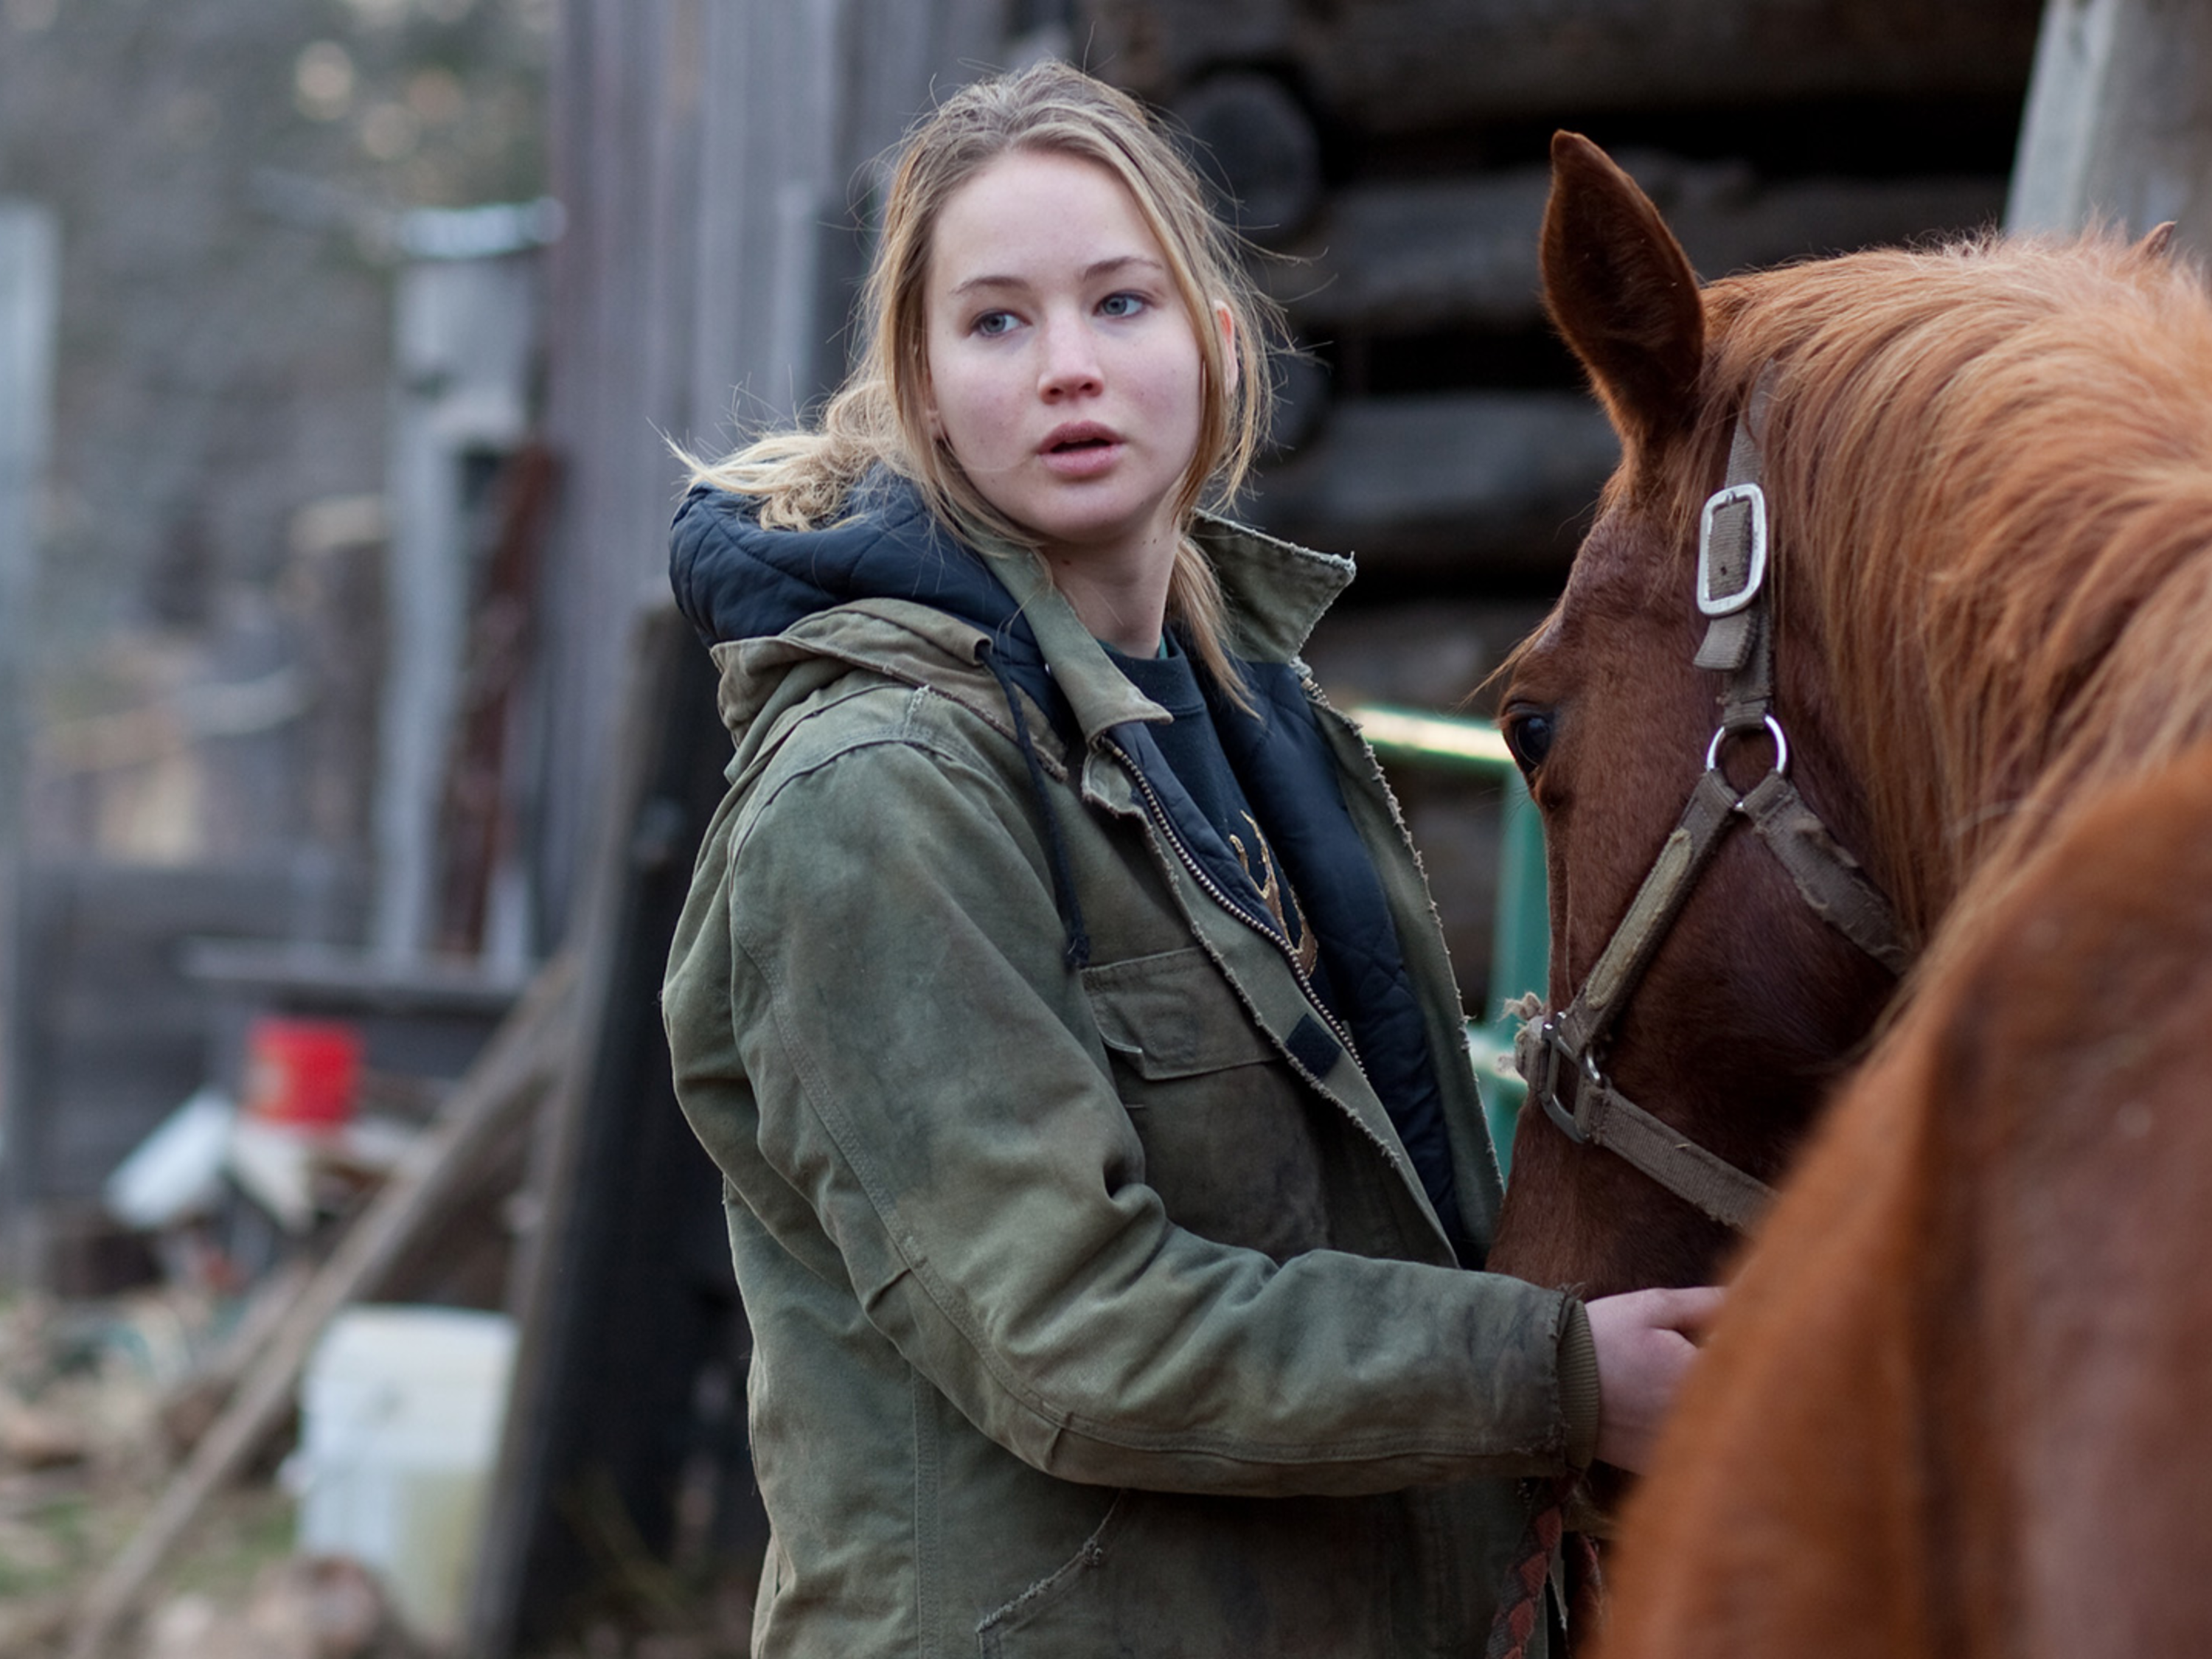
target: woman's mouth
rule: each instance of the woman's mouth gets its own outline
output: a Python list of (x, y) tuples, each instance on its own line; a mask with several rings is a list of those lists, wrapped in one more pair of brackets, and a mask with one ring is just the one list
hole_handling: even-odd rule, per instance
[(1113, 430), (1097, 423), (1084, 422), (1056, 428), (1048, 435), (1038, 452), (1046, 466), (1058, 477), (1079, 478), (1092, 476), (1110, 467), (1122, 449), (1121, 441)]

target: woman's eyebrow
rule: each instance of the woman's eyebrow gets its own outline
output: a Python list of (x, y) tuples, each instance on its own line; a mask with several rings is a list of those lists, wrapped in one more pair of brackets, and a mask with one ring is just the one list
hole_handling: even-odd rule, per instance
[[(1078, 273), (1080, 279), (1087, 282), (1130, 267), (1139, 267), (1164, 275), (1167, 267), (1160, 261), (1146, 255), (1132, 253), (1113, 256), (1088, 264)], [(955, 284), (950, 291), (957, 295), (983, 289), (1020, 289), (1029, 286), (1027, 279), (1012, 275), (985, 273), (968, 277)]]
[(956, 284), (951, 292), (957, 295), (974, 290), (988, 288), (1020, 288), (1025, 286), (1022, 279), (1011, 276), (994, 274), (984, 274), (968, 278)]
[(1112, 257), (1092, 263), (1083, 269), (1081, 276), (1087, 280), (1133, 266), (1141, 266), (1164, 274), (1166, 268), (1160, 261), (1144, 255), (1133, 253)]

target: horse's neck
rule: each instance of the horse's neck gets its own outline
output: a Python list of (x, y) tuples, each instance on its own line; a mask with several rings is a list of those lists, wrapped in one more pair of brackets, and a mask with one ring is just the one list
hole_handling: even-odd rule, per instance
[[(1828, 638), (1826, 655), (1845, 762), (1863, 781), (1868, 817), (1866, 861), (1879, 873), (1909, 927), (1930, 939), (1956, 908), (1994, 902), (2016, 868), (2088, 801), (2160, 769), (2212, 738), (2212, 524), (2195, 546), (2176, 551), (2127, 587), (2096, 580), (2112, 550), (2091, 547), (2079, 555), (2080, 580), (2045, 602), (2048, 623), (2021, 626), (2033, 595), (2006, 591), (2014, 571), (2002, 567), (1975, 589), (1939, 577), (1901, 583), (1880, 603), (1856, 606)], [(2028, 567), (2016, 579), (2049, 582), (2050, 570)]]

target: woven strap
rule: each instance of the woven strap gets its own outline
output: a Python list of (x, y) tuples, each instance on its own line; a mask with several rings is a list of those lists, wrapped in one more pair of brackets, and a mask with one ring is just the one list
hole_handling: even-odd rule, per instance
[(1609, 1031), (1732, 824), (1738, 799), (1724, 778), (1714, 771), (1702, 774), (1682, 812), (1608, 943), (1590, 969), (1561, 1022), (1561, 1034), (1575, 1054), (1588, 1053)]
[[(1762, 439), (1777, 370), (1771, 364), (1758, 380), (1735, 427), (1723, 488), (1704, 516), (1699, 546), (1699, 607), (1725, 604), (1736, 608), (1712, 617), (1694, 660), (1698, 667), (1729, 673), (1747, 697), (1771, 696), (1771, 658), (1763, 593), (1765, 568), (1765, 514), (1759, 487), (1763, 468)], [(1757, 714), (1747, 724), (1758, 725)]]
[(1699, 1146), (1623, 1094), (1602, 1073), (1577, 1066), (1578, 1052), (1559, 1045), (1561, 1024), (1538, 1018), (1525, 1023), (1515, 1036), (1515, 1060), (1534, 1099), (1571, 1141), (1603, 1147), (1713, 1219), (1741, 1231), (1747, 1230), (1771, 1201), (1773, 1189)]
[(1741, 801), (1741, 809), (1790, 876), (1810, 909), (1895, 975), (1903, 975), (1913, 955), (1890, 904), (1846, 849), (1840, 845), (1787, 778), (1771, 772)]
[(1585, 1081), (1577, 1094), (1573, 1116), (1589, 1144), (1603, 1146), (1715, 1220), (1747, 1232), (1774, 1199), (1773, 1188), (1723, 1160), (1628, 1099), (1607, 1080)]

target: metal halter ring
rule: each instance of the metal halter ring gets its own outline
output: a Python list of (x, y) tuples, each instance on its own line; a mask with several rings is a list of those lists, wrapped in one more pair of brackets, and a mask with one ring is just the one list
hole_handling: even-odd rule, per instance
[[(1789, 763), (1789, 747), (1782, 727), (1776, 717), (1770, 714), (1763, 716), (1763, 722), (1775, 748), (1775, 757), (1771, 769), (1776, 775), (1786, 775)], [(1712, 737), (1705, 760), (1706, 770), (1711, 771), (1716, 769), (1723, 743), (1732, 734), (1730, 728), (1724, 726), (1717, 729)]]

